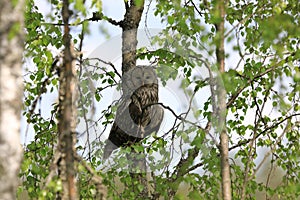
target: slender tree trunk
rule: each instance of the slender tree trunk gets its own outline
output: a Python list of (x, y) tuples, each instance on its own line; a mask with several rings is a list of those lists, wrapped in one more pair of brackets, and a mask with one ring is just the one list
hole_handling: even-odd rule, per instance
[[(144, 7), (144, 0), (140, 0), (138, 5), (136, 3), (137, 1), (124, 2), (125, 4), (126, 12), (124, 18), (121, 22), (122, 32), (122, 74), (127, 72), (136, 66), (136, 52), (138, 40), (137, 39), (137, 33)], [(135, 162), (129, 167), (134, 168), (141, 168), (141, 173), (132, 172), (131, 175), (132, 179), (137, 180), (144, 186), (144, 188), (140, 195), (141, 198), (148, 198), (148, 193), (147, 180), (145, 175), (146, 173), (146, 162), (145, 158), (143, 159), (138, 159), (131, 157), (133, 156), (128, 156), (128, 160), (129, 159)], [(132, 188), (133, 191), (138, 190), (134, 185)], [(145, 173), (142, 172), (145, 170)]]
[(75, 145), (76, 137), (75, 139), (76, 119), (76, 90), (77, 86), (76, 81), (76, 73), (74, 63), (74, 55), (72, 55), (72, 47), (70, 39), (71, 38), (69, 32), (70, 32), (69, 21), (70, 14), (69, 9), (69, 0), (64, 0), (63, 3), (62, 14), (64, 25), (64, 35), (63, 39), (65, 49), (64, 50), (64, 54), (63, 65), (60, 70), (60, 76), (59, 99), (58, 129), (59, 135), (59, 150), (61, 153), (61, 159), (59, 163), (59, 175), (62, 181), (63, 187), (63, 191), (59, 198), (73, 200), (78, 199), (77, 195), (77, 191), (75, 175), (76, 175), (75, 154), (76, 154)]
[[(220, 143), (221, 165), (222, 189), (222, 195), (224, 200), (231, 200), (232, 197), (231, 192), (231, 180), (230, 176), (229, 153), (229, 140), (228, 135), (226, 130), (226, 126), (221, 124), (220, 131)], [(220, 1), (217, 7), (219, 11), (220, 23), (216, 24), (217, 33), (218, 37), (217, 50), (216, 54), (219, 70), (221, 74), (225, 72), (225, 54), (224, 43), (225, 37), (224, 39), (225, 32), (224, 27), (225, 9), (225, 5), (226, 1)], [(219, 122), (226, 122), (226, 92), (224, 87), (220, 81), (218, 81), (217, 86), (218, 112)]]
[(24, 18), (23, 16), (24, 0), (18, 0), (16, 5), (13, 5), (12, 1), (8, 0), (1, 0), (0, 3), (0, 198), (3, 200), (9, 200), (16, 199), (16, 191), (18, 184), (18, 176), (22, 155), (22, 149), (20, 143), (20, 120), (22, 104), (22, 81), (23, 83), (22, 74), (22, 64), (23, 42), (23, 24)]
[(139, 5), (136, 5), (135, 1), (130, 1), (130, 6), (127, 1), (125, 4), (126, 12), (124, 18), (121, 23), (122, 31), (122, 72), (123, 74), (131, 69), (136, 66), (136, 50), (138, 41), (137, 40), (137, 32), (141, 18), (144, 7), (144, 0), (140, 0), (142, 1), (139, 1)]

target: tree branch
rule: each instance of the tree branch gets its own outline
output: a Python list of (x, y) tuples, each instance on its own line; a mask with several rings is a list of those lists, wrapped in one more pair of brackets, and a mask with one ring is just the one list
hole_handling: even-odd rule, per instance
[(106, 199), (107, 195), (107, 190), (106, 186), (104, 186), (102, 177), (97, 174), (94, 169), (90, 166), (78, 155), (76, 155), (76, 158), (77, 162), (81, 164), (91, 175), (92, 176), (92, 180), (95, 184), (97, 189), (100, 194), (100, 195), (99, 199), (102, 200)]
[[(264, 134), (268, 131), (275, 128), (287, 120), (288, 120), (296, 116), (300, 116), (300, 113), (297, 113), (293, 114), (283, 119), (269, 127), (268, 127), (261, 132), (257, 134), (258, 135), (254, 138), (256, 139), (260, 137), (260, 136)], [(230, 151), (237, 148), (249, 143), (252, 139), (252, 138), (241, 142), (240, 142), (237, 144), (229, 148), (229, 152)]]
[(113, 25), (118, 26), (122, 26), (122, 21), (119, 21), (119, 22), (113, 19), (106, 16), (105, 17), (103, 13), (95, 12), (93, 12), (93, 16), (90, 18), (86, 20), (94, 21), (103, 20), (104, 20), (108, 22)]
[(122, 78), (121, 74), (119, 73), (113, 63), (106, 61), (103, 60), (99, 58), (92, 58), (89, 60), (97, 60), (103, 63), (112, 67), (115, 73), (116, 74), (117, 74), (119, 78)]
[[(293, 52), (283, 60), (280, 61), (273, 66), (267, 69), (263, 72), (255, 76), (251, 79), (248, 79), (247, 83), (245, 83), (245, 85), (237, 90), (237, 91), (229, 100), (226, 104), (226, 108), (228, 109), (234, 103), (236, 99), (242, 91), (255, 81), (257, 79), (258, 79), (267, 74), (270, 72), (274, 71), (275, 69), (283, 63), (287, 63), (288, 62), (288, 58), (295, 55), (295, 52)], [(237, 73), (238, 76), (242, 76), (241, 75)], [(245, 76), (242, 77), (246, 78)]]

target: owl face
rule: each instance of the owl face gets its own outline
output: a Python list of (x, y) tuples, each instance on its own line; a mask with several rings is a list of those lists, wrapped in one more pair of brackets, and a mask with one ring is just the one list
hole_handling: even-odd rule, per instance
[(146, 67), (148, 66), (142, 67), (138, 66), (135, 70), (134, 68), (131, 74), (131, 80), (135, 87), (137, 87), (137, 88), (145, 85), (149, 85), (157, 83), (157, 77), (155, 72), (153, 68), (151, 67)]
[(144, 86), (151, 86), (155, 84), (157, 85), (158, 83), (158, 81), (156, 73), (153, 67), (149, 66), (137, 66), (131, 70), (125, 74), (124, 73), (122, 82), (123, 87), (123, 91), (124, 89), (126, 93), (127, 92), (131, 93)]

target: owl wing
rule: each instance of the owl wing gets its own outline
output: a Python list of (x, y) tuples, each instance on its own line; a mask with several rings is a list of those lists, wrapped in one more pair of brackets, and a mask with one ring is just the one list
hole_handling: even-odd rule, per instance
[(107, 139), (106, 142), (104, 149), (103, 155), (102, 159), (103, 157), (103, 161), (105, 161), (111, 154), (114, 150), (118, 148), (110, 139)]
[(114, 150), (122, 146), (124, 146), (128, 144), (140, 141), (141, 139), (134, 136), (135, 135), (137, 135), (138, 131), (138, 126), (134, 121), (131, 116), (134, 111), (130, 111), (130, 109), (131, 99), (123, 99), (117, 108), (116, 117), (110, 132), (109, 135), (108, 139), (104, 148), (104, 152), (103, 157), (104, 160), (107, 159)]
[[(153, 105), (144, 109), (145, 105), (146, 105), (158, 102), (158, 86), (156, 73), (152, 67), (142, 66), (138, 66), (123, 75), (122, 80), (123, 100), (118, 107), (114, 124), (113, 125), (104, 149), (104, 159), (108, 158), (112, 152), (114, 150), (121, 146), (126, 146), (140, 141), (153, 132), (157, 132), (162, 122), (164, 113), (162, 107), (158, 105)], [(150, 79), (144, 76), (144, 72), (148, 72), (150, 71), (152, 75)], [(146, 78), (142, 82), (141, 78)], [(139, 79), (135, 79), (135, 77), (139, 77)]]
[(118, 147), (129, 145), (132, 143), (138, 142), (143, 138), (138, 138), (128, 134), (118, 126), (116, 122), (115, 121), (110, 132), (109, 137), (106, 142), (104, 149), (103, 158), (105, 160), (109, 157), (114, 150), (120, 148)]
[(151, 108), (150, 118), (150, 122), (145, 128), (145, 136), (147, 136), (154, 132), (158, 132), (159, 129), (163, 120), (164, 114), (164, 110), (160, 105), (156, 104), (157, 105), (152, 105)]
[[(128, 114), (125, 114), (127, 109), (123, 109), (121, 110), (117, 110), (123, 112), (123, 114), (121, 113), (118, 114), (110, 132), (109, 137), (104, 148), (103, 160), (106, 160), (111, 154), (114, 150), (122, 146), (124, 146), (141, 141), (143, 138), (133, 136), (133, 135), (128, 132), (128, 131), (137, 132), (138, 128), (136, 124), (132, 120), (125, 120), (132, 117), (128, 117)], [(159, 105), (152, 105), (150, 108), (150, 121), (144, 128), (144, 137), (148, 136), (149, 135), (154, 132), (158, 131), (162, 122), (164, 116), (164, 112), (163, 108)], [(122, 117), (122, 115), (127, 117), (125, 119), (123, 118), (122, 122), (118, 123), (118, 117)], [(124, 106), (124, 104), (122, 105), (121, 103), (120, 107)], [(127, 123), (127, 127), (123, 126)]]

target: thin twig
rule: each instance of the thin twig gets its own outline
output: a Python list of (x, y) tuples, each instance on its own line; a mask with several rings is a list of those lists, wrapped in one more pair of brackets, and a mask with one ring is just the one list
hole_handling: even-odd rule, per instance
[(79, 162), (92, 176), (92, 180), (96, 185), (98, 189), (98, 190), (102, 195), (102, 199), (106, 199), (108, 189), (104, 186), (102, 177), (98, 175), (94, 169), (90, 166), (78, 155), (75, 156), (75, 157), (78, 163)]
[(251, 12), (253, 13), (240, 21), (234, 26), (225, 34), (225, 38), (228, 37), (231, 32), (236, 29), (239, 25), (244, 23), (249, 19), (260, 11), (260, 9), (264, 8), (262, 7), (261, 7), (255, 12)]
[[(49, 83), (50, 83), (50, 78), (53, 76), (47, 76), (45, 80), (42, 82), (39, 92), (37, 96), (32, 103), (31, 109), (28, 111), (29, 115), (29, 119), (32, 116), (36, 108), (37, 104), (37, 103), (41, 97), (42, 94), (47, 92), (46, 88)], [(59, 59), (57, 57), (52, 64), (50, 68), (50, 73), (48, 74), (53, 75), (53, 73), (57, 68), (57, 64)]]
[[(267, 69), (263, 72), (255, 76), (251, 79), (248, 79), (247, 83), (244, 84), (244, 86), (240, 87), (237, 91), (229, 100), (226, 104), (227, 109), (234, 103), (236, 99), (243, 90), (249, 86), (249, 84), (253, 83), (255, 80), (260, 78), (268, 73), (273, 71), (284, 62), (288, 63), (288, 58), (295, 55), (295, 52), (293, 52), (289, 54), (285, 59), (278, 62), (271, 67)], [(242, 76), (238, 73), (235, 73), (240, 76)]]
[[(296, 116), (300, 116), (300, 113), (296, 113), (291, 115), (290, 115), (269, 127), (268, 127), (262, 131), (258, 134), (257, 135), (255, 138), (256, 139), (260, 137), (260, 136), (264, 134), (268, 131), (278, 126), (287, 120), (288, 120)], [(249, 143), (252, 139), (252, 138), (241, 142), (240, 142), (237, 144), (229, 148), (229, 152), (230, 151), (244, 145)]]
[(120, 79), (122, 77), (118, 71), (117, 70), (113, 63), (106, 61), (103, 60), (99, 58), (90, 58), (85, 60), (96, 60), (101, 62), (112, 67), (115, 73), (116, 74), (117, 74)]
[[(259, 164), (250, 178), (250, 180), (254, 178), (256, 174), (263, 165), (267, 159), (271, 154), (272, 153), (276, 150), (272, 148), (271, 148), (271, 150), (265, 154), (264, 158), (263, 159)], [(278, 139), (273, 146), (275, 147), (276, 146), (282, 141), (283, 137), (287, 132), (293, 128), (293, 127), (294, 126), (290, 127), (290, 120), (289, 118), (285, 128), (282, 132), (282, 133), (279, 137)]]
[[(117, 26), (121, 26), (122, 25), (122, 21), (117, 21), (104, 15), (103, 13), (95, 12), (93, 12), (93, 14), (91, 18), (85, 19), (77, 23), (70, 23), (66, 25), (71, 26), (76, 26), (81, 25), (85, 22), (90, 21), (95, 21), (104, 20), (108, 22), (113, 25)], [(41, 23), (41, 25), (45, 25), (60, 26), (64, 26), (67, 24), (61, 23), (54, 22), (56, 23), (43, 22), (45, 23)]]

